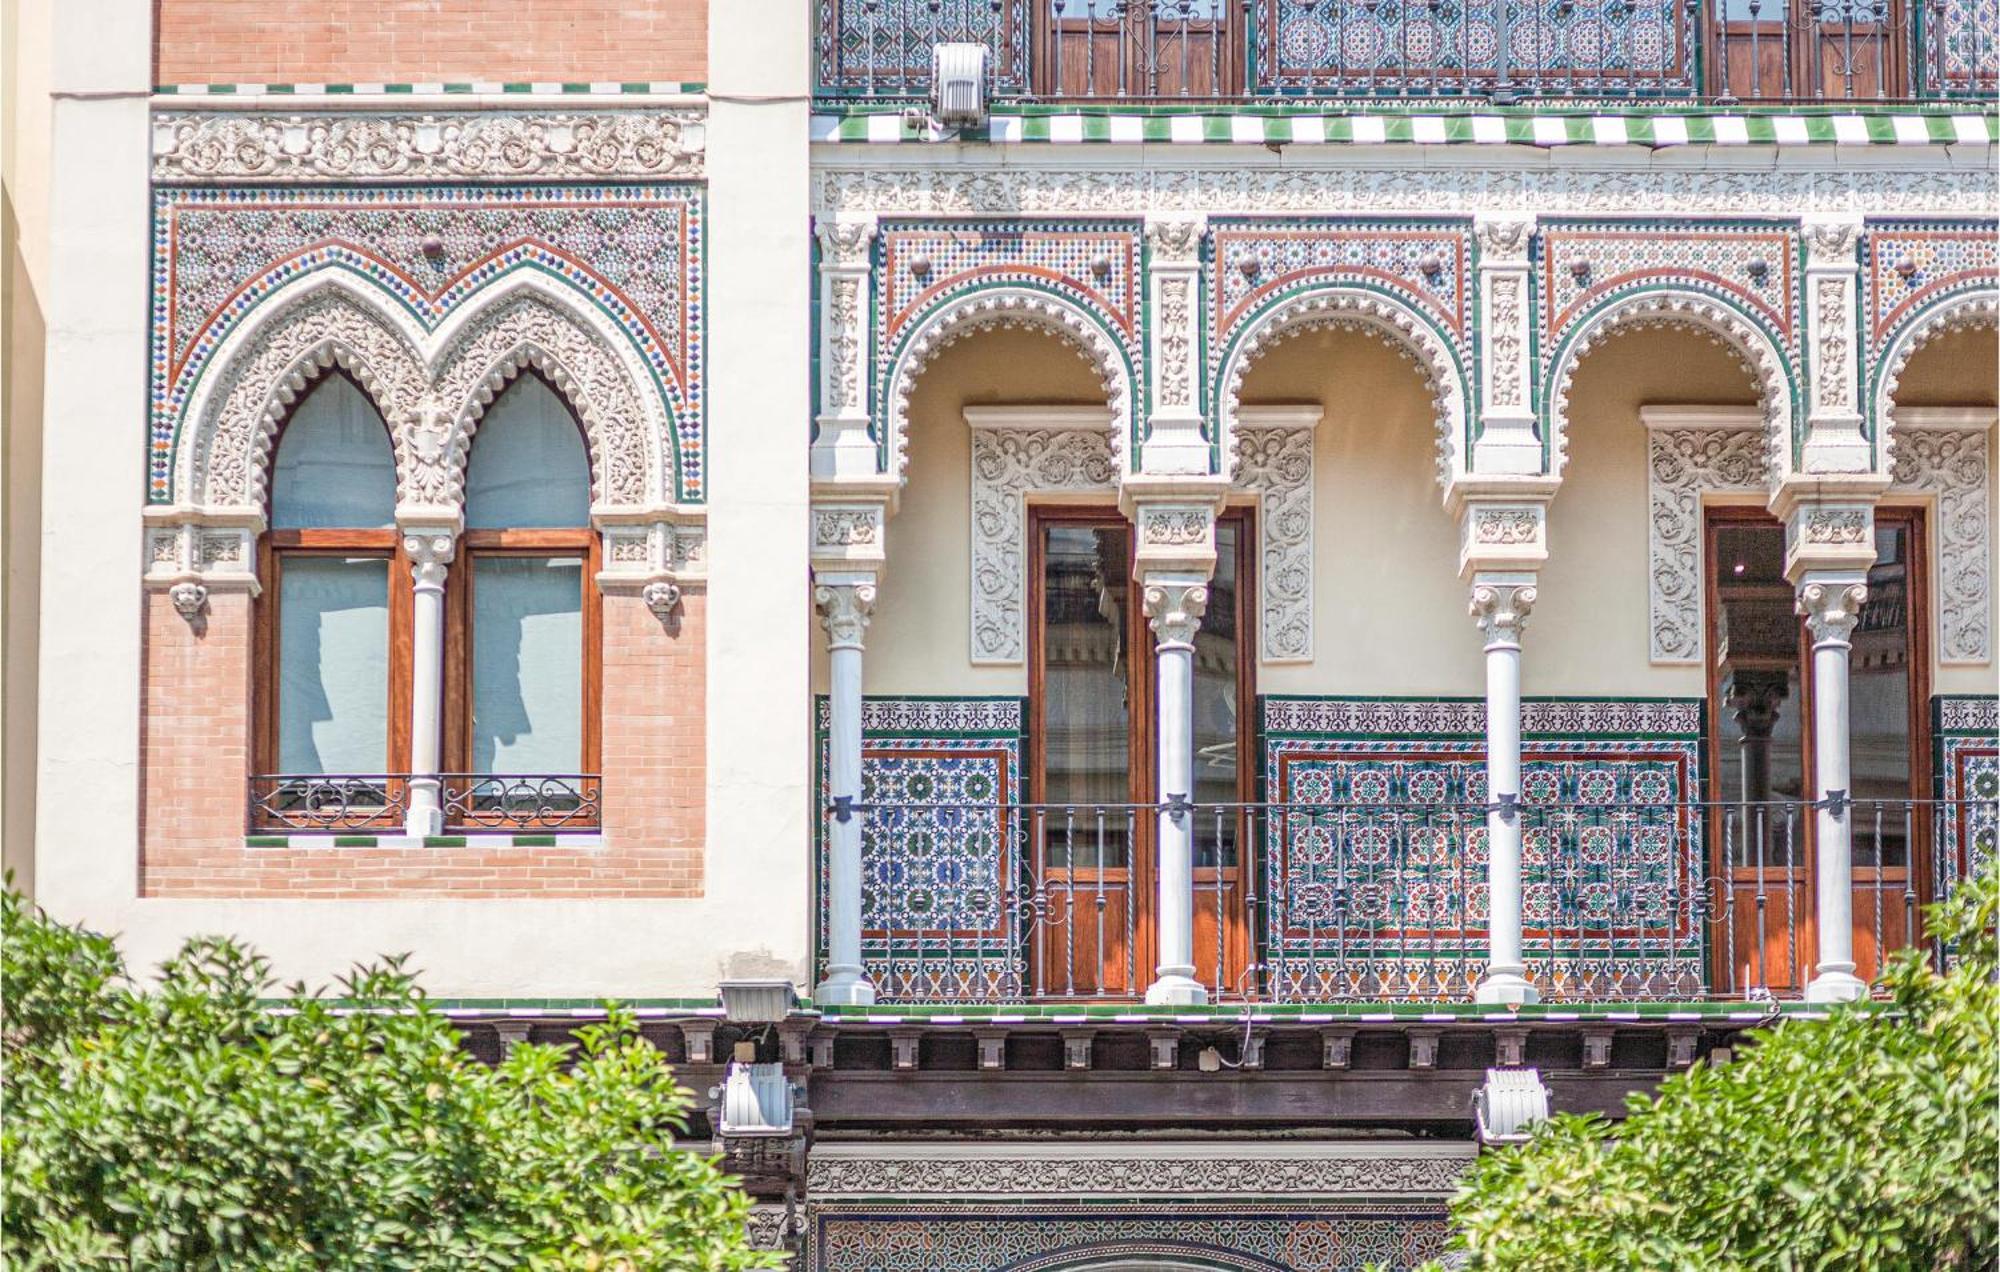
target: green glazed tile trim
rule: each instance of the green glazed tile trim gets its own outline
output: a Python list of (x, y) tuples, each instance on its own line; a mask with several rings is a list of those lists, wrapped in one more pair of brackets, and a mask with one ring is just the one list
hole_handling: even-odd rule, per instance
[(378, 82), (336, 82), (184, 84), (155, 85), (154, 95), (198, 97), (223, 96), (249, 97), (312, 94), (347, 95), (485, 94), (606, 95), (656, 96), (705, 94), (705, 82), (640, 81), (450, 81)]

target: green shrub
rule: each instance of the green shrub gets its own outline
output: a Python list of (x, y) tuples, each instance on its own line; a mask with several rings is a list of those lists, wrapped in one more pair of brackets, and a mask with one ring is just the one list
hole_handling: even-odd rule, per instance
[(339, 1011), (322, 994), (293, 986), (274, 1009), (267, 961), (228, 939), (190, 940), (149, 990), (126, 985), (115, 947), (104, 937), (55, 923), (8, 891), (4, 916), (5, 1070), (0, 1127), (5, 1213), (0, 1222), (0, 1262), (11, 1269), (501, 1269), (735, 1269), (770, 1265), (748, 1249), (742, 1225), (748, 1201), (711, 1162), (673, 1145), (690, 1098), (626, 1013), (579, 1031), (579, 1047), (519, 1046), (496, 1068), (475, 1062), (399, 960), (359, 969), (340, 982), (339, 995), (371, 1010)]
[(2000, 1257), (2000, 987), (1996, 987), (1995, 921), (2000, 914), (2000, 885), (1991, 869), (1931, 913), (1932, 932), (1956, 950), (1955, 967), (1939, 976), (1915, 950), (1897, 955), (1883, 978), (1893, 999), (1888, 1009), (1838, 1008), (1825, 1021), (1788, 1023), (1759, 1032), (1732, 1064), (1702, 1065), (1668, 1079), (1654, 1097), (1633, 1096), (1626, 1120), (1614, 1126), (1594, 1117), (1557, 1116), (1520, 1147), (1482, 1155), (1453, 1206), (1458, 1245), (1474, 1269), (1726, 1272), (1731, 1269), (1847, 1268), (1880, 1271), (1992, 1267)]

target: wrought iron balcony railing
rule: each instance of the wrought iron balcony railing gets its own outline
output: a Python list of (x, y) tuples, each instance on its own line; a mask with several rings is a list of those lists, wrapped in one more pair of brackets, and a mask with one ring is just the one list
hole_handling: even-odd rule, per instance
[(819, 0), (818, 85), (824, 95), (913, 100), (928, 93), (932, 47), (942, 42), (985, 45), (989, 94), (994, 100), (1207, 102), (1371, 97), (1516, 99), (1521, 97), (1679, 99), (1829, 103), (1990, 95), (2000, 88), (2000, 35), (1989, 0)]
[[(249, 787), (251, 825), (259, 830), (400, 832), (410, 805), (411, 774), (275, 774), (253, 776)], [(510, 830), (594, 830), (600, 825), (601, 785), (597, 774), (520, 775), (440, 774), (439, 779), (445, 830), (449, 833)]]
[[(1487, 962), (1486, 808), (1478, 805), (1360, 804), (1233, 804), (1195, 807), (1194, 942), (1197, 975), (1216, 1001), (1469, 1000)], [(1523, 829), (1523, 922), (1527, 975), (1547, 1001), (1691, 1000), (1799, 997), (1816, 961), (1811, 837), (1816, 805), (1796, 802), (1517, 806)], [(1134, 999), (1152, 978), (1154, 805), (854, 805), (863, 822), (862, 953), (881, 1002)], [(1861, 801), (1842, 806), (1852, 834), (1854, 952), (1864, 978), (1880, 970), (1889, 951), (1922, 943), (1922, 902), (1949, 894), (1970, 855), (1991, 851), (2000, 808), (1966, 801)]]

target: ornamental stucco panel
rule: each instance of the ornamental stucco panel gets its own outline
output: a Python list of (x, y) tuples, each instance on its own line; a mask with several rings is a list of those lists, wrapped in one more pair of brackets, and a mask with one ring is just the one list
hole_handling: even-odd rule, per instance
[(261, 470), (286, 397), (316, 371), (338, 363), (357, 373), (392, 427), (406, 493), (451, 499), (469, 431), (505, 377), (534, 364), (568, 393), (591, 438), (598, 503), (636, 506), (701, 502), (705, 487), (701, 263), (704, 214), (698, 186), (468, 187), (225, 190), (160, 188), (155, 194), (149, 502), (254, 507), (261, 503)]
[[(1720, 494), (1762, 495), (1770, 482), (1760, 430), (1717, 420), (1702, 426), (1650, 428), (1648, 438), (1648, 557), (1651, 658), (1654, 663), (1699, 664), (1703, 649), (1702, 510), (1704, 496)], [(1991, 424), (1976, 428), (1906, 427), (1897, 439), (1888, 496), (1924, 496), (1936, 509), (1931, 525), (1936, 583), (1933, 603), (1938, 661), (1948, 664), (1984, 664), (1991, 659), (1990, 603), (1992, 543), (1989, 519)]]

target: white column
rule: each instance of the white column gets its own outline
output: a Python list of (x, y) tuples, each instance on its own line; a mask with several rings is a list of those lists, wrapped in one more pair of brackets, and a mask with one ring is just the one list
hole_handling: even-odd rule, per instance
[(444, 635), (444, 593), (448, 564), (453, 558), (455, 539), (448, 531), (406, 533), (402, 545), (412, 564), (413, 592), (413, 624), (409, 799), (404, 831), (411, 836), (431, 836), (443, 833), (443, 812), (439, 777)]
[(1806, 575), (1800, 586), (1797, 605), (1812, 636), (1814, 740), (1816, 883), (1817, 966), (1804, 994), (1808, 1002), (1850, 1002), (1866, 996), (1868, 986), (1856, 976), (1852, 944), (1851, 785), (1849, 747), (1849, 684), (1850, 638), (1867, 595), (1864, 575), (1824, 576)]
[(1160, 799), (1168, 806), (1159, 813), (1156, 861), (1158, 957), (1156, 979), (1146, 992), (1147, 1003), (1185, 1005), (1206, 1003), (1207, 990), (1196, 980), (1193, 947), (1193, 864), (1194, 814), (1184, 806), (1193, 796), (1193, 694), (1195, 638), (1208, 598), (1208, 579), (1204, 574), (1148, 575), (1144, 581), (1144, 607), (1156, 639), (1157, 780)]
[(1474, 576), (1470, 609), (1485, 639), (1486, 704), (1489, 963), (1474, 995), (1479, 1003), (1536, 1003), (1540, 994), (1526, 978), (1522, 944), (1522, 823), (1519, 805), (1521, 766), (1521, 632), (1536, 597), (1534, 574)]
[(876, 580), (870, 575), (830, 575), (815, 582), (814, 601), (828, 635), (830, 673), (829, 788), (836, 809), (828, 815), (828, 960), (825, 979), (815, 988), (814, 1001), (822, 1005), (867, 1005), (875, 1002), (875, 990), (862, 961), (861, 847), (865, 813), (841, 807), (859, 801), (862, 795), (863, 634), (876, 597)]

